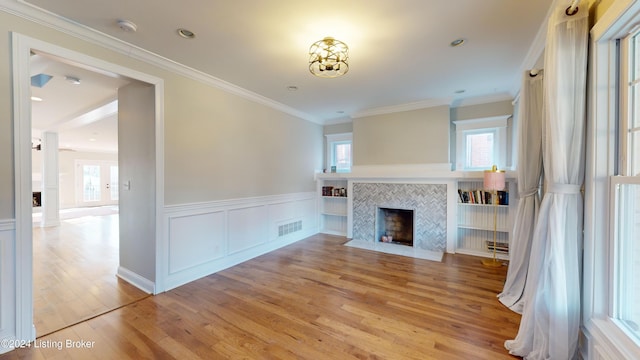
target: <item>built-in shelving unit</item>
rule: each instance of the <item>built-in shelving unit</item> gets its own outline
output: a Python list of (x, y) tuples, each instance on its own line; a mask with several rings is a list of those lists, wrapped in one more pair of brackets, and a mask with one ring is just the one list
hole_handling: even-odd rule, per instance
[(347, 179), (337, 174), (319, 174), (317, 177), (317, 188), (319, 200), (320, 228), (321, 233), (344, 236), (347, 234), (347, 202), (348, 198), (347, 189)]
[[(509, 197), (509, 193), (515, 194), (515, 181), (507, 181), (505, 192), (499, 198), (499, 204), (494, 205), (491, 201), (497, 200), (494, 195), (493, 199), (484, 198), (480, 200), (484, 193), (482, 190), (483, 184), (481, 180), (459, 180), (458, 185), (459, 199), (457, 211), (457, 235), (456, 252), (478, 256), (491, 257), (493, 253), (494, 227), (494, 212), (495, 210), (496, 248), (497, 257), (501, 259), (508, 259), (513, 214), (511, 209), (515, 209), (513, 196)], [(471, 193), (475, 195), (475, 199), (471, 200), (466, 195)]]

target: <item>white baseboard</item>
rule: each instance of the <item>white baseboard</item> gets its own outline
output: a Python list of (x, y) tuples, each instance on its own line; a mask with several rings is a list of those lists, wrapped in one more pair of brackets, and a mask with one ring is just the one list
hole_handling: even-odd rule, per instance
[(117, 276), (135, 286), (141, 290), (149, 294), (155, 294), (155, 283), (121, 266), (119, 266), (117, 272)]

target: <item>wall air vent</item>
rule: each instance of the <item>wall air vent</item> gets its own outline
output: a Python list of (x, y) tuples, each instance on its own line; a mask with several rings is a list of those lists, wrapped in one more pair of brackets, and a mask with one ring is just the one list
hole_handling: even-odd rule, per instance
[(292, 222), (285, 224), (279, 225), (278, 228), (278, 236), (281, 237), (288, 235), (288, 234), (302, 230), (302, 222), (303, 221), (299, 220), (298, 221)]

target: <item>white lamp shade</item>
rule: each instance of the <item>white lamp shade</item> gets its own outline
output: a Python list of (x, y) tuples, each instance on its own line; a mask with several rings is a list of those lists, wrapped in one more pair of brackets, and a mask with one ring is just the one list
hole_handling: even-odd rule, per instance
[(495, 191), (499, 190), (503, 190), (505, 187), (505, 171), (499, 170), (494, 166), (492, 170), (484, 170), (484, 183), (483, 185), (485, 190)]

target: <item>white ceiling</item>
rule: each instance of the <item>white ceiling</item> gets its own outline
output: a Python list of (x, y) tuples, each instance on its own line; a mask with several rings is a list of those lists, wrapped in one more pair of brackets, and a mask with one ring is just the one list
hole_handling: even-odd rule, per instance
[[(303, 113), (321, 123), (341, 122), (378, 109), (415, 103), (454, 104), (480, 99), (512, 98), (516, 94), (525, 60), (554, 0), (360, 0), (344, 1), (326, 0), (319, 2), (292, 0), (183, 0), (179, 1), (125, 0), (100, 1), (96, 0), (27, 0), (26, 2), (79, 24), (86, 26), (255, 93)], [(348, 44), (350, 51), (350, 70), (345, 76), (332, 79), (316, 78), (308, 72), (308, 50), (311, 43), (330, 35)], [(137, 25), (137, 32), (125, 32), (117, 26), (117, 19), (130, 20)], [(177, 28), (187, 28), (196, 34), (195, 40), (178, 37)], [(460, 37), (466, 40), (462, 47), (450, 47), (450, 42)], [(298, 91), (288, 91), (287, 86), (298, 86)], [(107, 98), (93, 100), (97, 105)], [(63, 96), (65, 100), (75, 100), (70, 96)], [(75, 112), (67, 110), (67, 117)]]
[[(32, 101), (32, 129), (33, 143), (38, 144), (42, 131), (51, 131), (59, 133), (59, 148), (84, 151), (117, 152), (117, 101), (117, 89), (129, 83), (130, 80), (120, 77), (106, 75), (81, 68), (44, 55), (31, 55), (30, 67), (31, 75), (46, 74), (53, 77), (43, 86), (31, 86), (31, 95), (43, 101)], [(72, 77), (80, 80), (80, 84), (73, 84), (65, 77)]]

